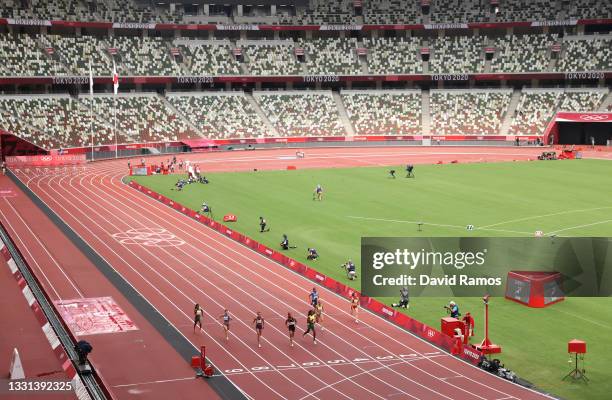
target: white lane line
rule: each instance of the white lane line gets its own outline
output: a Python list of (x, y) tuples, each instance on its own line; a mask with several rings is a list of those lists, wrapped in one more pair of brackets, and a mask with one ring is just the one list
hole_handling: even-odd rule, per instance
[(570, 227), (560, 229), (550, 232), (549, 231), (549, 235), (567, 231), (585, 227), (604, 224), (612, 222), (612, 219), (608, 219), (610, 220), (607, 220), (586, 224)]
[(602, 207), (584, 209), (568, 210), (547, 214), (525, 217), (511, 220), (503, 221), (498, 223), (487, 225), (479, 228), (482, 229), (502, 225), (514, 222), (526, 221), (527, 220), (543, 218), (553, 216), (575, 213), (593, 211), (605, 209), (611, 209), (612, 206), (606, 206)]
[[(348, 216), (346, 218), (367, 220), (383, 222), (402, 223), (423, 224), (421, 225), (428, 226), (446, 227), (465, 230), (467, 226), (445, 224), (441, 224), (418, 221), (403, 220), (387, 219), (368, 217), (356, 216)], [(516, 231), (512, 230), (496, 229), (490, 229), (482, 228), (477, 226), (473, 229), (478, 230), (482, 230), (500, 232), (527, 235), (532, 236), (533, 232)]]

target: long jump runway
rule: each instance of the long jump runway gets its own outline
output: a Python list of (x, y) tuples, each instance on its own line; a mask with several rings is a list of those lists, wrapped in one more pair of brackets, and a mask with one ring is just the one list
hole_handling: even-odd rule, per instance
[[(315, 284), (222, 235), (137, 192), (121, 182), (126, 170), (126, 160), (93, 164), (82, 170), (54, 173), (31, 170), (18, 171), (17, 176), (50, 207), (174, 326), (196, 346), (206, 345), (208, 356), (218, 369), (251, 399), (542, 399), (550, 397), (510, 383), (458, 360), (379, 317), (361, 310), (359, 324), (350, 316), (348, 301), (322, 288), (318, 288), (325, 306), (324, 330), (317, 332), (317, 345), (310, 336), (302, 338), (308, 294)], [(185, 158), (201, 162), (207, 172), (207, 163), (230, 170), (253, 168), (264, 161), (240, 159), (262, 155), (268, 168), (281, 168), (288, 163), (304, 167), (372, 165), (387, 165), (404, 160), (416, 150), (399, 148), (395, 149), (350, 149), (307, 151), (318, 155), (313, 164), (308, 164), (308, 159), (289, 161), (278, 158), (295, 153), (289, 150), (191, 155)], [(298, 318), (295, 346), (290, 348), (284, 321), (288, 311)], [(261, 348), (258, 348), (252, 323), (256, 311), (261, 311), (266, 321)], [(200, 303), (204, 310), (204, 331), (193, 331), (192, 312), (195, 303)], [(227, 307), (233, 317), (229, 342), (225, 341), (219, 317)], [(425, 163), (441, 158), (454, 159), (461, 157), (456, 154), (411, 157)], [(517, 160), (533, 156), (534, 152), (516, 150), (507, 156)], [(134, 386), (155, 385), (155, 382), (132, 382)], [(491, 158), (492, 150), (476, 149)], [(368, 151), (383, 154), (369, 159)], [(167, 376), (178, 381), (191, 377)], [(238, 157), (239, 161), (227, 161), (231, 157)]]

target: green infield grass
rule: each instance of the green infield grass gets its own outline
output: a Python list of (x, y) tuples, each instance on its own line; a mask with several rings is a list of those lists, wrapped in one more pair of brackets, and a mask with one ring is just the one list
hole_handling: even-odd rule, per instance
[[(340, 265), (351, 257), (359, 267), (361, 236), (533, 236), (535, 231), (562, 236), (612, 236), (612, 162), (600, 160), (489, 163), (482, 164), (416, 165), (414, 178), (406, 178), (402, 167), (376, 167), (317, 169), (204, 174), (212, 183), (186, 185), (183, 191), (171, 190), (178, 179), (177, 175), (136, 177), (136, 181), (191, 208), (199, 210), (203, 201), (210, 205), (216, 221), (229, 212), (239, 219), (230, 227), (278, 250), (282, 234), (287, 234), (291, 245), (298, 246), (285, 253), (334, 278), (359, 288), (359, 280), (349, 281)], [(504, 347), (500, 359), (511, 369), (543, 390), (568, 399), (612, 399), (612, 298), (571, 298), (544, 309), (533, 309), (498, 297), (491, 300), (490, 334), (493, 341)], [(576, 338), (585, 340), (587, 344), (586, 362), (588, 385), (560, 381), (572, 367), (568, 362), (567, 341)], [(409, 315), (438, 329), (448, 298), (422, 297), (411, 299)], [(476, 318), (476, 342), (483, 337), (483, 308), (481, 298), (456, 298), (463, 313), (470, 310)], [(306, 247), (316, 247), (321, 258), (313, 262), (306, 262)], [(313, 200), (313, 190), (319, 182), (325, 192), (322, 201)], [(266, 218), (271, 231), (259, 233), (259, 216)], [(395, 168), (397, 178), (389, 178), (388, 171)], [(474, 230), (466, 230), (467, 225), (474, 225)], [(381, 299), (389, 303), (394, 299)]]

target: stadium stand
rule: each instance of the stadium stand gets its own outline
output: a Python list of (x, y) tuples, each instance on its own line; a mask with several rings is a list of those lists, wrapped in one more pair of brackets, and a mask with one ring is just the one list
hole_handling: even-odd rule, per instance
[(364, 23), (369, 24), (416, 24), (422, 22), (422, 16), (420, 8), (417, 2), (407, 2), (400, 0), (363, 0), (363, 7)]
[(23, 77), (32, 76), (42, 76), (65, 75), (67, 71), (62, 65), (54, 60), (44, 53), (44, 50), (38, 37), (27, 35), (22, 35), (0, 34), (0, 76), (19, 76)]
[(609, 1), (591, 0), (577, 0), (561, 3), (565, 6), (563, 8), (567, 18), (586, 19), (591, 19), (612, 18), (612, 5)]
[(488, 12), (484, 9), (489, 3), (478, 0), (434, 0), (430, 2), (431, 8), (430, 14), (431, 22), (438, 23), (455, 23), (478, 22), (484, 22), (489, 20)]
[(339, 117), (338, 111), (331, 92), (319, 91), (298, 92), (293, 90), (285, 92), (254, 92), (253, 95), (281, 136), (316, 136), (347, 135)]
[(174, 44), (186, 59), (185, 64), (191, 74), (199, 76), (206, 75), (212, 76), (227, 75), (241, 75), (240, 65), (231, 53), (232, 47), (229, 40), (213, 40), (215, 41), (203, 40), (175, 39)]
[(203, 136), (213, 139), (252, 137), (264, 137), (266, 133), (263, 122), (246, 98), (244, 92), (223, 92), (207, 93), (168, 93), (168, 101), (200, 131)]
[(562, 88), (554, 89), (531, 89), (525, 88), (522, 92), (520, 100), (515, 113), (513, 121), (510, 127), (509, 134), (514, 135), (542, 135), (550, 120), (557, 111), (573, 111), (577, 112), (592, 111), (596, 111), (602, 103), (608, 93), (608, 89), (566, 89)]
[(506, 22), (507, 21), (547, 21), (560, 19), (558, 17), (557, 2), (551, 4), (551, 2), (547, 0), (506, 0), (499, 3), (499, 8), (496, 14), (496, 21)]
[[(73, 0), (31, 0), (26, 3), (20, 0), (3, 0), (0, 10), (1, 17), (6, 18), (40, 19), (55, 20), (82, 21), (89, 21), (95, 18), (80, 2)], [(24, 7), (27, 3), (28, 7)]]
[(301, 75), (301, 68), (293, 52), (294, 48), (293, 41), (278, 41), (238, 41), (237, 46), (243, 49), (246, 55), (246, 63), (249, 74), (254, 75)]
[[(67, 95), (46, 95), (44, 96), (6, 96), (0, 97), (1, 124), (9, 131), (35, 144), (44, 148), (73, 147), (91, 145), (91, 137), (89, 103), (85, 104)], [(94, 143), (109, 143), (109, 135), (111, 138), (111, 129), (102, 122), (107, 119), (101, 116), (109, 114), (105, 109), (102, 113), (92, 113), (94, 117), (92, 127), (95, 134)]]
[(509, 134), (514, 135), (538, 135), (543, 134), (545, 128), (554, 113), (559, 102), (563, 94), (563, 90), (549, 90), (523, 89), (513, 120), (509, 130)]
[[(163, 99), (156, 94), (148, 93), (140, 93), (138, 94), (125, 94), (117, 96), (107, 95), (95, 96), (94, 110), (99, 110), (108, 116), (112, 115), (112, 111), (116, 104), (116, 128), (121, 134), (119, 141), (123, 139), (125, 143), (134, 142), (152, 142), (171, 141), (200, 138), (201, 136), (191, 128), (187, 122), (165, 103)], [(113, 123), (112, 118), (108, 117), (109, 124)]]
[(368, 49), (367, 60), (370, 73), (379, 74), (411, 74), (422, 73), (423, 69), (420, 53), (421, 43), (419, 38), (375, 38), (369, 39), (365, 38), (363, 41), (364, 46)]
[(63, 63), (73, 74), (85, 76), (89, 74), (89, 64), (90, 60), (92, 71), (95, 76), (108, 75), (112, 69), (112, 62), (110, 58), (105, 55), (107, 47), (104, 40), (92, 36), (68, 37), (57, 35), (49, 35), (42, 38), (48, 40), (49, 47), (54, 49)]
[(595, 71), (612, 70), (612, 35), (602, 36), (592, 36), (565, 37), (564, 41), (563, 50), (558, 65), (558, 70), (563, 71)]
[(495, 48), (495, 53), (491, 63), (491, 68), (492, 72), (543, 72), (547, 70), (550, 60), (550, 56), (551, 48), (557, 38), (553, 35), (506, 35), (497, 39), (492, 43)]
[(357, 135), (421, 135), (421, 91), (343, 91), (341, 97), (351, 123)]
[(483, 55), (484, 37), (460, 36), (448, 37), (438, 38), (432, 41), (430, 61), (430, 72), (438, 74), (443, 73), (473, 73), (482, 72), (484, 67), (484, 59)]
[[(0, 96), (1, 123), (6, 126), (6, 130), (44, 148), (74, 147), (88, 146), (91, 144), (91, 131), (95, 132), (94, 139), (95, 144), (114, 144), (113, 125), (113, 108), (116, 107), (116, 130), (118, 143), (169, 141), (201, 137), (167, 105), (163, 99), (156, 94), (142, 93), (138, 94), (105, 95), (94, 95), (93, 100), (93, 107), (90, 113), (90, 96), (77, 99), (66, 95)], [(90, 128), (90, 114), (93, 119), (93, 124)]]
[(123, 68), (118, 67), (120, 73), (129, 75), (140, 76), (169, 75), (172, 76), (183, 75), (179, 66), (170, 53), (170, 42), (164, 39), (157, 37), (112, 37), (110, 40), (110, 46), (117, 49)]
[(489, 90), (432, 90), (430, 96), (431, 102), (430, 106), (432, 123), (432, 133), (450, 135), (456, 134), (471, 135), (498, 135), (502, 119), (509, 105), (512, 93), (512, 89), (491, 89)]
[(134, 22), (139, 23), (162, 22), (153, 9), (145, 5), (137, 6), (132, 0), (105, 0), (96, 2), (97, 9), (96, 12), (102, 19), (100, 20), (116, 22)]
[(352, 25), (358, 23), (352, 12), (353, 0), (338, 0), (334, 1), (324, 0), (310, 0), (309, 5), (306, 9), (298, 13), (294, 16), (282, 16), (278, 19), (280, 24), (307, 25), (338, 24), (347, 24)]
[(306, 41), (300, 38), (297, 44), (305, 49), (307, 63), (308, 73), (314, 75), (348, 75), (361, 73), (361, 68), (356, 54), (357, 42), (355, 38), (344, 39), (336, 38), (317, 39)]

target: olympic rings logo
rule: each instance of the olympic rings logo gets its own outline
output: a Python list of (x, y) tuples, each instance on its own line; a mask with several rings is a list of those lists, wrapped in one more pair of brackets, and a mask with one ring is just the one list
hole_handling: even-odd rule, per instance
[(42, 161), (52, 161), (52, 156), (41, 156), (40, 159)]
[(580, 118), (581, 120), (588, 121), (601, 121), (606, 120), (610, 117), (608, 115), (604, 115), (598, 114), (600, 115), (585, 114), (587, 115), (581, 115)]
[(139, 228), (135, 229), (132, 229), (125, 232), (116, 233), (111, 236), (122, 244), (131, 245), (141, 245), (149, 247), (174, 247), (183, 245), (186, 242), (178, 238), (175, 235), (164, 229), (158, 228)]

